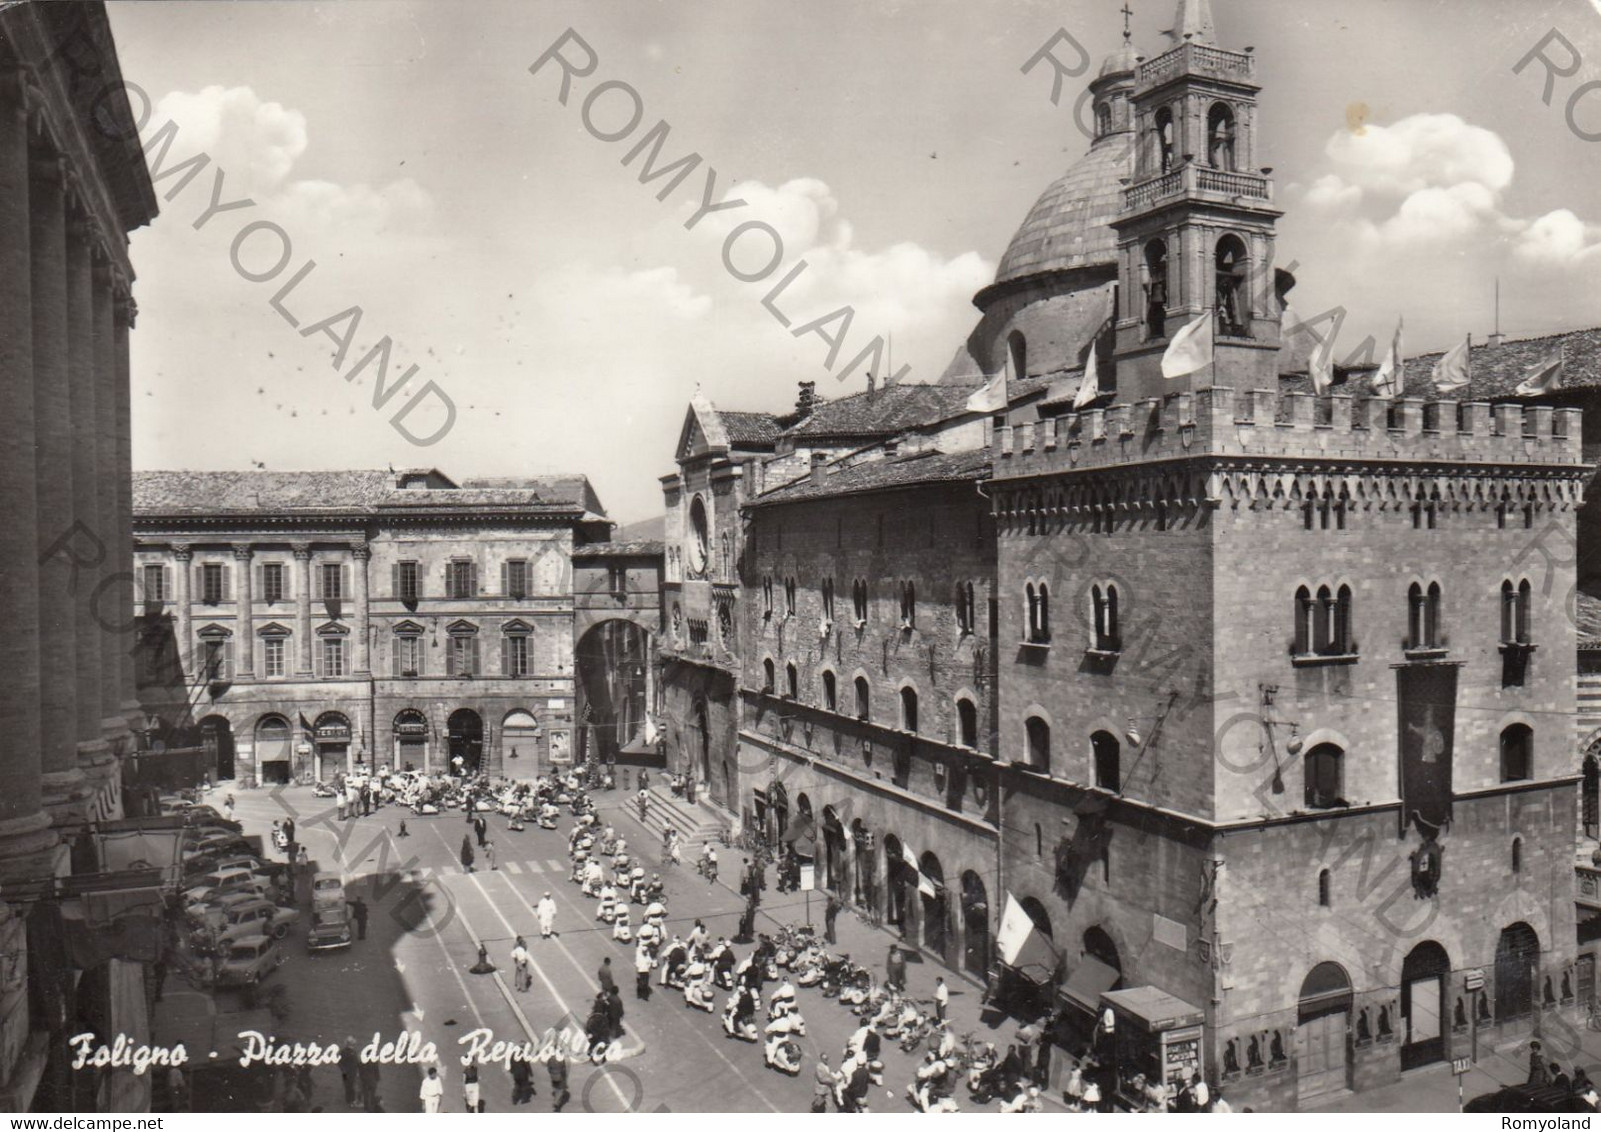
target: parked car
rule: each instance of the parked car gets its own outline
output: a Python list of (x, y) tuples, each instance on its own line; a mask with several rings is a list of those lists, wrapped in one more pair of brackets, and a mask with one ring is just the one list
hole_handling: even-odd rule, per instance
[(1521, 1084), (1511, 1086), (1473, 1098), (1464, 1105), (1463, 1111), (1473, 1113), (1587, 1113), (1595, 1111), (1583, 1100), (1567, 1089), (1545, 1085), (1538, 1086)]
[(207, 830), (198, 832), (191, 831), (187, 833), (185, 843), (187, 847), (199, 850), (210, 850), (241, 854), (253, 854), (254, 848), (250, 842), (238, 833), (222, 830)]
[(259, 934), (281, 940), (287, 935), (291, 926), (298, 921), (299, 913), (297, 909), (281, 907), (263, 899), (250, 897), (218, 910), (215, 914), (217, 918), (218, 937), (224, 941)]
[(241, 904), (263, 899), (256, 891), (246, 889), (228, 893), (220, 893), (205, 900), (189, 903), (186, 907), (186, 914), (193, 926), (200, 926), (233, 908)]
[(345, 903), (345, 893), (343, 877), (339, 873), (327, 872), (319, 872), (314, 876), (312, 884), (312, 894), (314, 907), (327, 903), (337, 903), (342, 907)]
[(250, 935), (232, 941), (224, 958), (217, 968), (217, 986), (241, 986), (254, 984), (274, 972), (283, 962), (285, 956), (275, 941), (265, 935)]
[(334, 949), (349, 946), (353, 940), (349, 911), (341, 896), (338, 901), (326, 900), (314, 904), (307, 934), (307, 951)]
[(265, 893), (270, 883), (267, 879), (246, 868), (217, 869), (204, 875), (198, 882), (184, 891), (185, 904), (204, 903), (213, 896), (248, 890), (260, 895)]

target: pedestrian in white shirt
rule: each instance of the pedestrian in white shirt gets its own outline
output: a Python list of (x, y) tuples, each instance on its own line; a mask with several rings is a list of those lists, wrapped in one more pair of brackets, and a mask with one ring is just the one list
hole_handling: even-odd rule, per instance
[(437, 1067), (430, 1065), (422, 1082), (419, 1094), (424, 1113), (438, 1113), (444, 1089), (444, 1084), (438, 1073)]
[(514, 971), (514, 986), (517, 991), (527, 991), (531, 985), (530, 955), (527, 950), (525, 940), (519, 935), (512, 950), (511, 955)]
[(553, 932), (554, 921), (556, 913), (556, 906), (548, 890), (537, 905), (536, 912), (540, 927), (542, 938), (550, 938)]
[(934, 998), (936, 1013), (936, 1019), (941, 1022), (946, 1021), (949, 998), (949, 991), (942, 977), (937, 977)]

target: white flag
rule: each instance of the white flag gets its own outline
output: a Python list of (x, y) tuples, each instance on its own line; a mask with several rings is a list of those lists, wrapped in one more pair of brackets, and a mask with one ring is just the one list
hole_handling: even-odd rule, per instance
[(1335, 341), (1334, 329), (1332, 328), (1314, 348), (1309, 358), (1309, 374), (1316, 393), (1321, 394), (1328, 392), (1332, 386), (1334, 377), (1333, 352)]
[(1470, 350), (1468, 341), (1464, 340), (1440, 357), (1433, 368), (1432, 379), (1436, 390), (1442, 393), (1451, 392), (1468, 386), (1470, 382)]
[(1096, 351), (1093, 341), (1090, 347), (1082, 380), (1073, 400), (1073, 406), (1075, 410), (1083, 408), (1095, 400), (1099, 393), (1099, 383)]
[(1162, 362), (1163, 378), (1170, 379), (1181, 377), (1197, 371), (1212, 363), (1214, 353), (1213, 314), (1207, 310), (1175, 334), (1164, 355)]
[(1007, 406), (1007, 398), (1006, 387), (1007, 375), (1004, 368), (994, 379), (970, 396), (964, 408), (969, 412), (992, 413), (1004, 410)]
[(1391, 399), (1399, 398), (1404, 390), (1404, 360), (1402, 344), (1403, 319), (1399, 318), (1391, 345), (1372, 381), (1373, 392), (1379, 397)]
[(1559, 343), (1556, 352), (1526, 373), (1525, 379), (1515, 390), (1516, 395), (1531, 396), (1551, 392), (1561, 387), (1561, 377), (1563, 366), (1563, 354)]

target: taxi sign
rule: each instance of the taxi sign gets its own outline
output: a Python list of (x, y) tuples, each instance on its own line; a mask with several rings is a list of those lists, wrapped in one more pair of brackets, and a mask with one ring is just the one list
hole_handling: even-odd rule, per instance
[(1459, 1076), (1464, 1075), (1469, 1072), (1472, 1064), (1471, 1059), (1466, 1057), (1452, 1058), (1452, 1074)]

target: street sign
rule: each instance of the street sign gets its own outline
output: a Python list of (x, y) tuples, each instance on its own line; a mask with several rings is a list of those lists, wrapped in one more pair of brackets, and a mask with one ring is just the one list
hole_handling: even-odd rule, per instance
[(799, 886), (801, 890), (809, 892), (816, 888), (815, 878), (816, 874), (815, 865), (811, 864), (802, 864), (800, 868), (800, 882)]
[(1464, 990), (1470, 992), (1481, 990), (1485, 984), (1484, 973), (1481, 967), (1464, 971)]
[(1459, 1076), (1464, 1075), (1470, 1071), (1472, 1063), (1471, 1058), (1452, 1058), (1452, 1074)]

